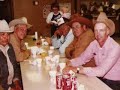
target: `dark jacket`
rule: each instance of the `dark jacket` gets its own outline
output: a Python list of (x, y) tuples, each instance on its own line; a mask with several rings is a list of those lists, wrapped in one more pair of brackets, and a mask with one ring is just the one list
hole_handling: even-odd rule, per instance
[[(1, 80), (2, 88), (3, 86), (4, 90), (8, 90), (8, 89), (10, 85), (7, 84), (8, 75), (9, 75), (7, 62), (7, 58), (6, 57), (0, 49), (0, 73), (2, 81)], [(11, 44), (9, 44), (8, 55), (11, 62), (13, 66), (14, 71), (14, 75), (13, 80), (15, 78), (19, 78), (20, 72), (20, 71), (17, 64), (15, 54), (13, 48)]]

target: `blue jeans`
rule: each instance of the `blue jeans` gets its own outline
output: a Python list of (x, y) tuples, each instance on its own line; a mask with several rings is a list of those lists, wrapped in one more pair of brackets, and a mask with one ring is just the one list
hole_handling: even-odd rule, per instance
[(116, 90), (120, 90), (120, 81), (116, 81), (105, 79), (100, 77), (99, 79), (101, 80), (111, 88), (111, 89)]

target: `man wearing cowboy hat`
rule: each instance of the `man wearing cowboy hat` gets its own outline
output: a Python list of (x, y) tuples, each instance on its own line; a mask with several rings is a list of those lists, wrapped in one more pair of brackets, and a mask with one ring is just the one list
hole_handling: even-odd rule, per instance
[[(72, 67), (67, 67), (62, 71), (65, 73), (66, 73), (71, 69), (75, 72), (77, 72), (81, 74), (84, 74), (88, 76), (94, 76), (101, 77), (101, 80), (104, 82), (114, 90), (120, 90), (120, 48), (119, 44), (110, 37), (110, 36), (114, 34), (115, 30), (115, 25), (112, 20), (108, 19), (105, 13), (101, 12), (97, 19), (97, 21), (94, 27), (95, 37), (97, 39), (90, 43), (90, 44), (84, 52), (84, 53), (80, 54), (82, 55), (80, 56), (69, 61), (68, 61), (67, 65), (70, 66), (74, 66)], [(96, 67), (86, 67), (76, 68), (79, 66), (84, 64), (89, 61), (93, 56), (95, 59)]]
[(28, 51), (25, 45), (23, 40), (25, 37), (27, 33), (27, 29), (31, 27), (30, 23), (29, 25), (26, 18), (24, 17), (21, 18), (15, 19), (10, 22), (9, 25), (10, 29), (14, 30), (14, 33), (10, 35), (10, 42), (12, 45), (14, 49), (16, 57), (17, 62), (23, 61), (24, 60), (28, 58), (30, 54), (30, 53), (29, 49)]
[(71, 59), (79, 56), (86, 48), (90, 43), (91, 42), (95, 39), (94, 34), (92, 30), (93, 26), (92, 21), (91, 21), (86, 18), (80, 16), (76, 16), (74, 15), (71, 17), (75, 16), (68, 24), (72, 27), (73, 35), (74, 35), (74, 39), (71, 44), (67, 47), (65, 51), (66, 55), (67, 58)]
[(13, 32), (14, 31), (10, 29), (6, 21), (4, 20), (0, 20), (0, 73), (2, 81), (1, 82), (2, 86), (4, 90), (15, 90), (16, 87), (16, 90), (21, 90), (21, 89), (18, 83), (19, 79), (19, 72), (20, 74), (18, 67), (17, 69), (17, 64), (15, 54), (12, 46), (9, 42), (9, 33)]
[[(66, 23), (62, 25), (58, 28), (59, 29), (55, 31), (54, 35), (51, 39), (51, 41), (52, 45), (56, 48), (60, 48), (59, 49), (60, 54), (64, 56), (65, 52), (65, 48), (73, 41), (74, 37), (74, 35), (73, 35), (71, 27), (70, 26), (69, 27)], [(59, 35), (60, 37), (61, 38), (58, 37)]]

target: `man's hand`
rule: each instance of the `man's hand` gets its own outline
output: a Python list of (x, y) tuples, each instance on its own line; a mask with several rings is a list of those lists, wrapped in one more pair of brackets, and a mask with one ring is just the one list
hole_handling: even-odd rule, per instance
[(19, 83), (19, 80), (17, 80), (14, 82), (15, 86), (15, 90), (22, 90)]
[(40, 46), (41, 44), (41, 40), (36, 40), (35, 42), (35, 46)]
[(77, 68), (75, 67), (65, 67), (63, 70), (63, 74), (68, 74), (70, 70), (71, 70), (76, 73), (77, 72)]
[(52, 45), (52, 41), (50, 37), (46, 37), (46, 41), (47, 41), (49, 45)]
[(17, 90), (15, 88), (11, 88), (10, 90)]
[(72, 66), (71, 61), (69, 60), (67, 60), (66, 65), (68, 66)]
[(54, 36), (57, 36), (55, 37), (60, 36), (62, 35), (62, 33), (59, 29), (55, 31)]
[(15, 88), (16, 86), (16, 90), (22, 90), (20, 86), (21, 85), (16, 85)]
[(31, 54), (31, 50), (26, 50), (26, 51), (28, 54), (29, 57)]

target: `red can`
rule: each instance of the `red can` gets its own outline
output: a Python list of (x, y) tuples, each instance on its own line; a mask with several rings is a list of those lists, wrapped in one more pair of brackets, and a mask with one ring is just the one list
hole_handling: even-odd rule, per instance
[(63, 78), (61, 73), (57, 73), (56, 78), (56, 89), (62, 89), (62, 80)]
[(66, 75), (68, 74), (64, 75), (63, 76), (63, 90), (71, 90), (72, 88), (72, 83), (70, 75)]
[(77, 86), (77, 76), (72, 76), (71, 78), (72, 82), (72, 86), (73, 90), (77, 90), (78, 89)]

